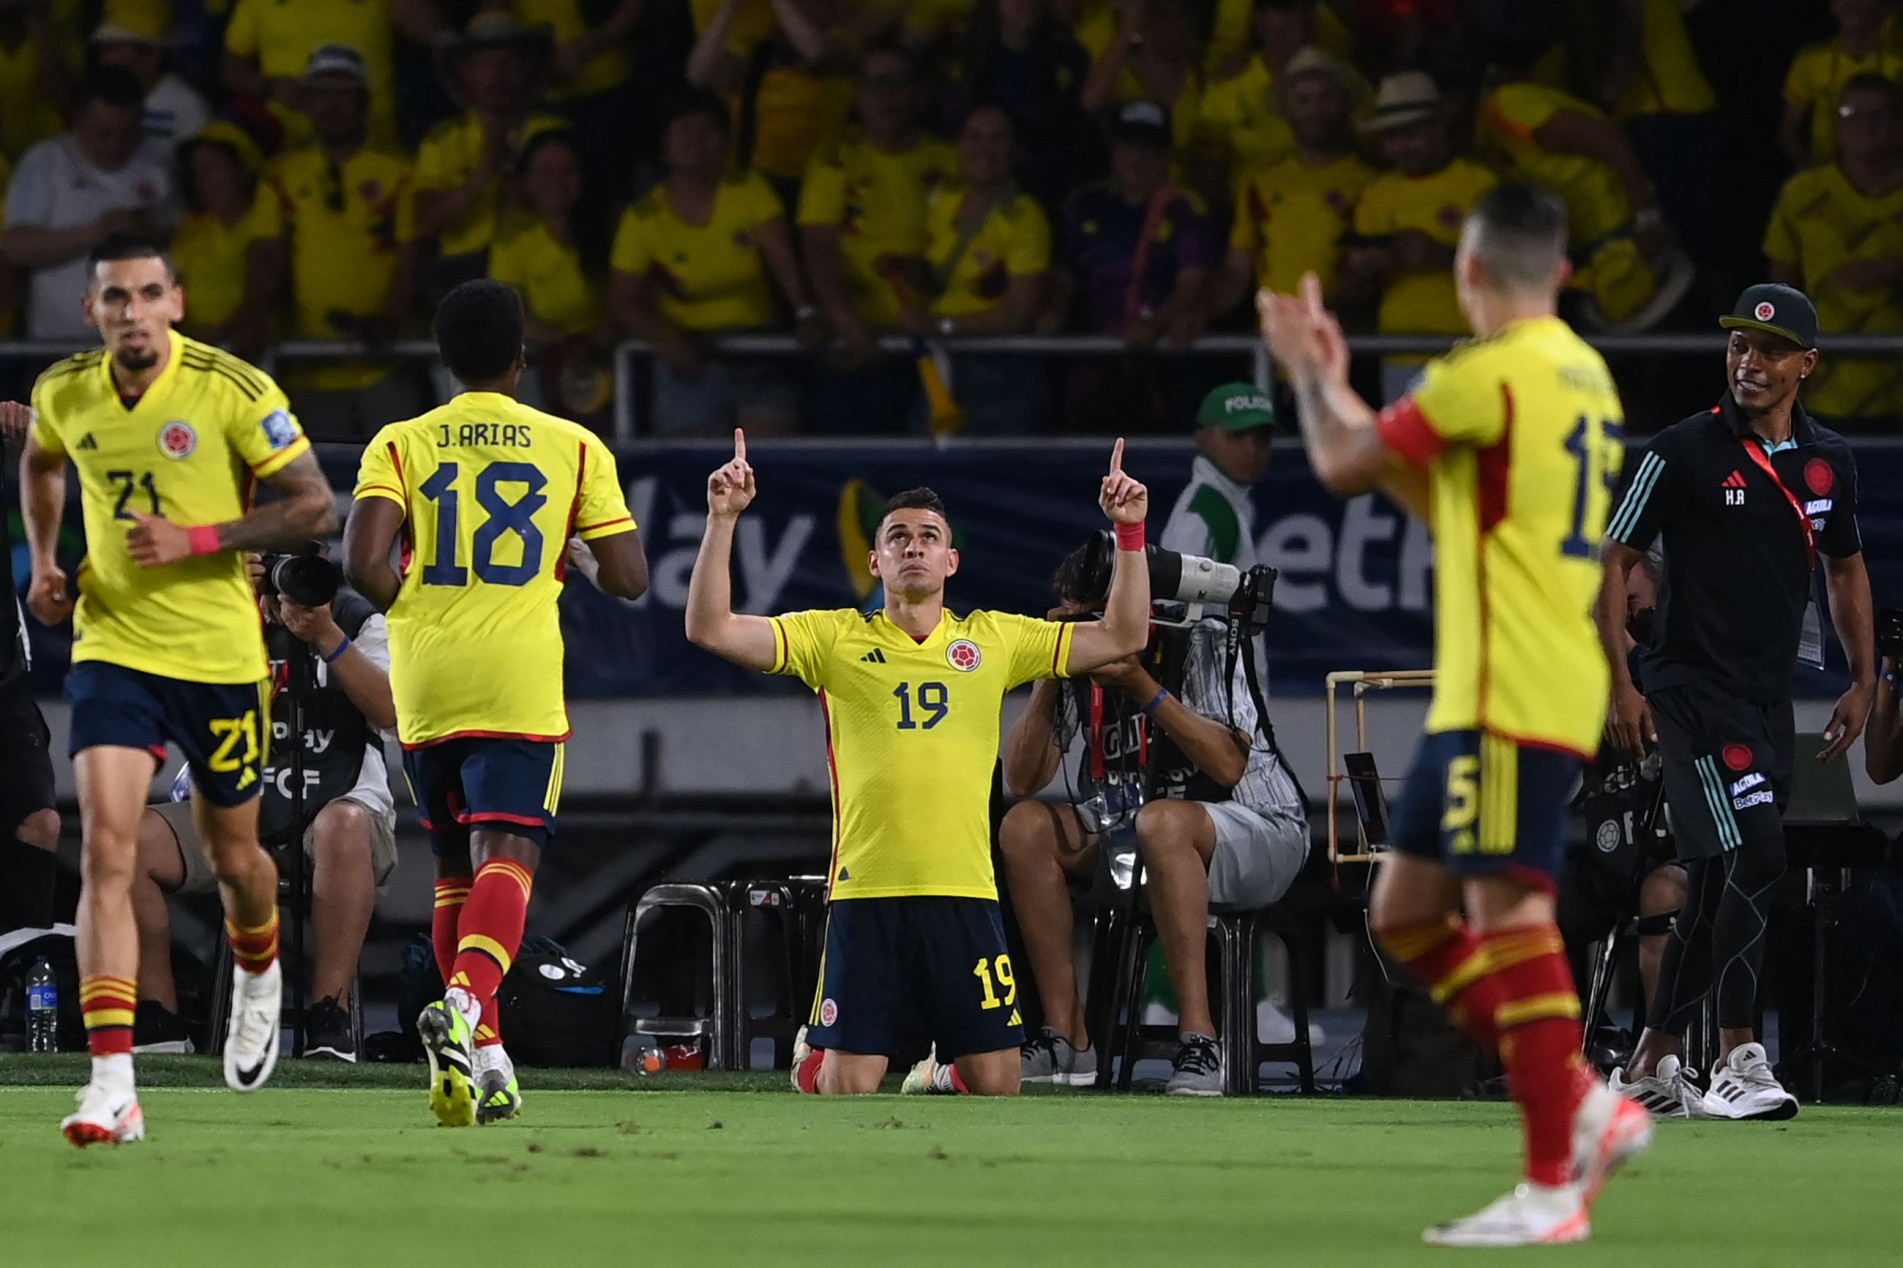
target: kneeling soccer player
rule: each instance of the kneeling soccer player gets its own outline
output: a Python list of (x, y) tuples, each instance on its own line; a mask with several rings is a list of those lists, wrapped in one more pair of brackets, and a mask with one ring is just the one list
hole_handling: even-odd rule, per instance
[(1615, 1167), (1650, 1144), (1644, 1112), (1591, 1079), (1583, 1062), (1579, 1003), (1555, 920), (1553, 876), (1561, 859), (1565, 809), (1602, 729), (1610, 677), (1590, 613), (1600, 580), (1597, 556), (1622, 455), (1619, 395), (1602, 359), (1556, 316), (1557, 294), (1567, 275), (1565, 209), (1551, 194), (1509, 183), (1485, 195), (1464, 227), (1454, 264), (1458, 299), (1478, 339), (1428, 364), (1422, 384), (1377, 416), (1349, 387), (1347, 347), (1311, 273), (1299, 298), (1265, 293), (1259, 299), (1266, 343), (1293, 379), (1310, 464), (1329, 489), (1344, 496), (1380, 487), (1429, 521), (1437, 543), (1435, 695), (1395, 825), (1395, 852), (1382, 865), (1370, 907), (1373, 930), (1479, 1043), (1500, 1054), (1526, 1130), (1525, 1182), (1474, 1216), (1426, 1231), (1429, 1243), (1462, 1246), (1510, 1246), (1580, 1241), (1589, 1235), (1588, 1206)]
[[(448, 990), (417, 1020), (431, 1066), (431, 1108), (442, 1124), (456, 1126), (514, 1117), (522, 1106), (518, 1081), (502, 1046), (494, 996), (521, 943), (536, 864), (554, 832), (568, 726), (563, 688), (563, 646), (558, 611), (572, 534), (587, 546), (573, 557), (604, 592), (633, 599), (645, 592), (649, 571), (607, 447), (588, 429), (519, 404), (512, 396), (524, 368), (524, 308), (514, 289), (477, 280), (452, 289), (436, 310), (435, 333), (444, 364), (466, 391), (444, 407), (383, 428), (366, 448), (345, 539), (346, 569), (357, 591), (388, 611), (392, 687), (408, 777), (438, 861), (433, 944)], [(401, 530), (412, 548), (407, 571), (399, 575), (389, 558)]]
[(801, 1062), (802, 1090), (839, 1094), (876, 1092), (892, 1054), (931, 1041), (944, 1064), (928, 1067), (947, 1090), (1006, 1096), (1019, 1091), (1022, 1030), (990, 862), (989, 793), (998, 751), (1000, 706), (1004, 693), (1029, 681), (1090, 671), (1135, 653), (1147, 640), (1150, 586), (1142, 548), (1148, 491), (1121, 470), (1122, 441), (1101, 484), (1100, 504), (1117, 529), (1117, 565), (1102, 621), (1061, 623), (982, 611), (960, 617), (945, 610), (945, 584), (960, 562), (943, 502), (927, 488), (900, 494), (889, 501), (870, 550), (869, 567), (886, 588), (883, 611), (807, 611), (769, 618), (732, 612), (729, 563), (735, 524), (756, 493), (743, 435), (737, 431), (734, 458), (709, 476), (707, 525), (690, 584), (686, 633), (698, 645), (747, 668), (798, 677), (818, 693), (825, 714), (834, 792), (834, 855), (829, 868), (830, 907), (821, 979), (806, 1040), (824, 1054)]

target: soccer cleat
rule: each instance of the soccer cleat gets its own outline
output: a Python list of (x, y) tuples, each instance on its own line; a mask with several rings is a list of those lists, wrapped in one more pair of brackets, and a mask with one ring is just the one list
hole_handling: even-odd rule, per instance
[(229, 1089), (244, 1094), (259, 1089), (269, 1080), (279, 1057), (282, 980), (280, 964), (275, 961), (263, 973), (254, 975), (235, 969), (233, 973), (231, 1010), (224, 1050), (224, 1076)]
[(483, 1125), (516, 1117), (521, 1113), (522, 1097), (519, 1083), (512, 1065), (505, 1056), (495, 1063), (483, 1063), (480, 1058), (485, 1049), (478, 1049), (478, 1062), (483, 1066), (476, 1074), (476, 1122)]
[(418, 1019), (417, 1026), (430, 1068), (430, 1108), (441, 1125), (454, 1127), (469, 1126), (476, 1122), (476, 1093), (472, 1072), (473, 1033), (469, 1023), (455, 1007), (442, 1000), (425, 1007)]
[(808, 1026), (802, 1025), (797, 1030), (793, 1043), (790, 1076), (791, 1086), (795, 1092), (803, 1091), (799, 1081), (802, 1066), (813, 1051), (807, 1039)]
[(1065, 1086), (1092, 1086), (1097, 1079), (1097, 1055), (1094, 1049), (1077, 1050), (1069, 1039), (1049, 1027), (1043, 1027), (1039, 1034), (1028, 1041), (1021, 1048), (1021, 1082), (1027, 1084), (1051, 1084)]
[(1573, 1130), (1574, 1179), (1581, 1187), (1583, 1204), (1589, 1207), (1609, 1179), (1629, 1160), (1648, 1149), (1653, 1141), (1649, 1113), (1635, 1101), (1596, 1081), (1587, 1091), (1576, 1112)]
[(1690, 1081), (1697, 1073), (1682, 1066), (1678, 1057), (1668, 1056), (1658, 1060), (1654, 1074), (1627, 1082), (1624, 1068), (1615, 1069), (1609, 1077), (1610, 1090), (1633, 1101), (1657, 1118), (1703, 1118), (1711, 1116), (1704, 1109), (1704, 1093)]
[(1586, 1207), (1578, 1185), (1545, 1186), (1522, 1181), (1514, 1190), (1474, 1215), (1423, 1231), (1423, 1240), (1432, 1245), (1469, 1248), (1501, 1248), (1572, 1243), (1586, 1240), (1591, 1232)]
[(933, 1049), (910, 1069), (902, 1081), (900, 1095), (926, 1095), (941, 1094), (951, 1089), (941, 1086), (943, 1081), (939, 1078), (934, 1044)]
[(1738, 1046), (1714, 1072), (1710, 1087), (1701, 1104), (1707, 1117), (1739, 1120), (1783, 1120), (1796, 1116), (1799, 1108), (1796, 1098), (1781, 1086), (1774, 1074), (1763, 1046), (1755, 1042)]
[(1174, 1063), (1174, 1071), (1165, 1088), (1167, 1095), (1218, 1097), (1223, 1096), (1223, 1071), (1220, 1048), (1215, 1038), (1198, 1034), (1183, 1035)]
[(76, 1148), (94, 1144), (119, 1144), (143, 1140), (145, 1136), (143, 1114), (135, 1093), (130, 1086), (122, 1089), (92, 1081), (77, 1095), (77, 1110), (62, 1120), (61, 1131)]

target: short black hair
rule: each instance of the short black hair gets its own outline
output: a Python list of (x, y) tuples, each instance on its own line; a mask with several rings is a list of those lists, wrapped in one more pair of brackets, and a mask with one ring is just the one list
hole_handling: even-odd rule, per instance
[(1524, 182), (1508, 181), (1494, 187), (1478, 201), (1469, 223), (1474, 228), (1473, 248), (1483, 262), (1489, 281), (1501, 289), (1536, 289), (1552, 285), (1557, 265), (1567, 255), (1568, 219), (1565, 204), (1550, 191)]
[(732, 114), (724, 98), (708, 89), (689, 88), (677, 94), (669, 102), (663, 115), (663, 128), (691, 115), (703, 115), (713, 120), (724, 133), (732, 133)]
[(176, 281), (176, 271), (167, 251), (154, 240), (134, 233), (120, 232), (109, 235), (94, 246), (88, 254), (88, 277), (96, 276), (97, 267), (100, 263), (145, 259), (158, 259), (164, 264), (169, 277)]
[(492, 383), (504, 378), (524, 352), (525, 316), (522, 298), (512, 286), (482, 278), (458, 284), (441, 299), (434, 318), (434, 333), (443, 362), (453, 376), (464, 385)]
[(918, 509), (934, 512), (950, 526), (949, 517), (944, 499), (932, 489), (923, 486), (898, 493), (889, 498), (881, 514), (880, 526), (897, 510)]
[(75, 112), (95, 103), (118, 109), (140, 111), (144, 109), (145, 92), (136, 76), (127, 68), (120, 66), (99, 66), (89, 73), (82, 83), (74, 103)]
[(1883, 75), (1873, 72), (1862, 72), (1848, 79), (1839, 91), (1839, 102), (1851, 92), (1877, 92), (1886, 96), (1894, 108), (1903, 104), (1903, 85)]
[(1092, 604), (1101, 601), (1107, 596), (1102, 593), (1089, 593), (1104, 587), (1090, 585), (1092, 545), (1088, 543), (1076, 548), (1064, 557), (1053, 576), (1051, 584), (1054, 596), (1064, 603)]

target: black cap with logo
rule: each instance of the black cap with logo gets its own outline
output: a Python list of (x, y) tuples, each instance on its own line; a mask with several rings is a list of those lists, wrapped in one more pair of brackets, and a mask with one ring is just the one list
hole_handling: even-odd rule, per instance
[(1732, 314), (1720, 318), (1719, 325), (1726, 329), (1757, 329), (1788, 339), (1804, 349), (1813, 349), (1817, 346), (1818, 320), (1814, 305), (1803, 292), (1787, 285), (1767, 283), (1748, 287), (1741, 294)]

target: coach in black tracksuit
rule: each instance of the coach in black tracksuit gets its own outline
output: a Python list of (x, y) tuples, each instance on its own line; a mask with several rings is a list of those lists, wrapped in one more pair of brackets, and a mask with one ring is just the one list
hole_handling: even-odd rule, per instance
[[(1789, 1117), (1797, 1104), (1777, 1083), (1753, 1032), (1770, 890), (1786, 868), (1780, 811), (1788, 799), (1795, 758), (1791, 694), (1793, 669), (1800, 659), (1822, 664), (1822, 635), (1815, 607), (1814, 572), (1822, 562), (1832, 621), (1846, 652), (1853, 680), (1826, 728), (1825, 761), (1841, 756), (1861, 731), (1873, 700), (1875, 673), (1871, 601), (1856, 518), (1857, 473), (1845, 440), (1810, 420), (1796, 396), (1817, 361), (1815, 310), (1803, 293), (1782, 285), (1748, 287), (1726, 327), (1728, 391), (1716, 407), (1664, 429), (1641, 457), (1608, 527), (1600, 625), (1610, 648), (1624, 628), (1625, 575), (1655, 539), (1662, 539), (1666, 572), (1651, 646), (1642, 653), (1643, 700), (1620, 654), (1611, 655), (1614, 682), (1608, 739), (1629, 753), (1659, 747), (1678, 856), (1687, 865), (1687, 899), (1666, 949), (1660, 982), (1638, 1050), (1615, 1083), (1658, 1112), (1735, 1118)], [(1711, 1090), (1701, 1094), (1677, 1072), (1680, 1035), (1707, 991), (1715, 987), (1720, 1044)]]

